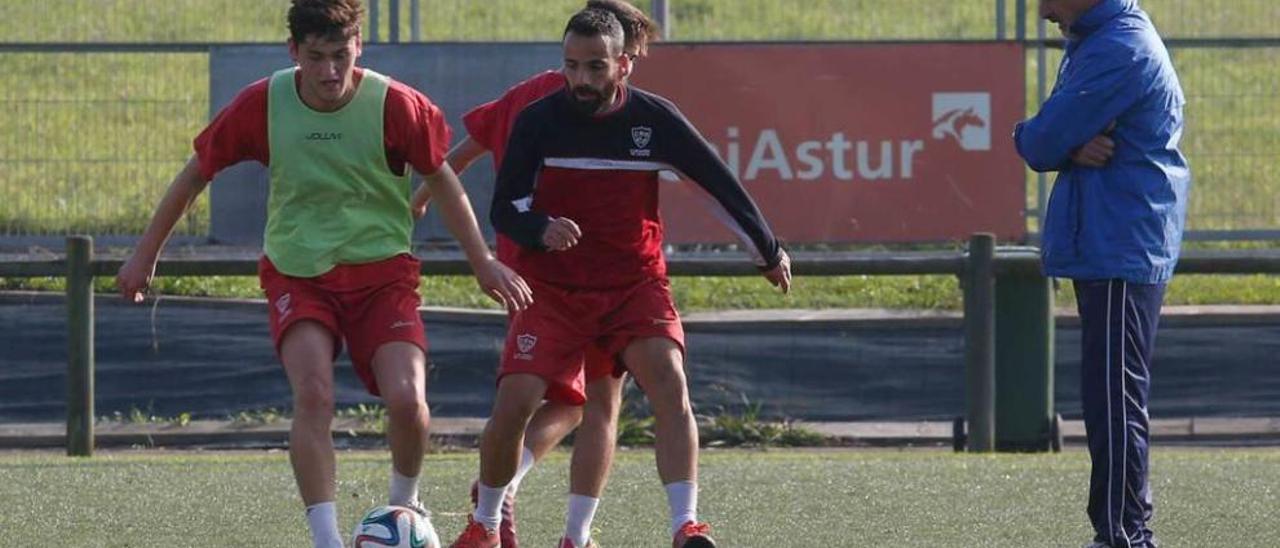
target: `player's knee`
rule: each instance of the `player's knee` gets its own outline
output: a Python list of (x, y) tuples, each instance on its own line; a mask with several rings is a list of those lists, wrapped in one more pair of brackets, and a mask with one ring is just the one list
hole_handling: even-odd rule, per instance
[(523, 428), (541, 405), (543, 396), (546, 390), (546, 383), (539, 378), (529, 375), (514, 375), (503, 378), (500, 383), (494, 405), (492, 416), (493, 420), (503, 425), (519, 424)]
[(612, 420), (619, 412), (621, 404), (618, 398), (613, 397), (610, 395), (607, 397), (603, 396), (594, 398), (589, 396), (587, 402), (579, 411), (577, 415), (579, 425), (589, 420)]
[(683, 418), (692, 416), (692, 411), (691, 404), (686, 394), (677, 395), (673, 394), (671, 395), (664, 395), (656, 399), (650, 398), (652, 408), (655, 418), (662, 420)]
[(659, 378), (663, 381), (646, 388), (646, 394), (655, 415), (659, 418), (692, 414), (691, 406), (683, 372), (678, 369)]
[(563, 417), (562, 421), (571, 429), (579, 426), (584, 422), (585, 408), (587, 406), (565, 406), (566, 408), (563, 412)]
[(421, 417), (427, 415), (428, 411), (427, 404), (418, 391), (410, 387), (399, 387), (392, 390), (384, 391), (383, 398), (390, 420), (398, 422), (416, 421)]
[(331, 419), (334, 413), (335, 406), (332, 386), (319, 382), (304, 383), (297, 388), (294, 395), (294, 415), (299, 418), (316, 420), (323, 419)]
[(656, 363), (650, 368), (647, 377), (642, 385), (646, 393), (652, 401), (655, 395), (673, 395), (686, 393), (686, 379), (681, 362), (664, 361)]

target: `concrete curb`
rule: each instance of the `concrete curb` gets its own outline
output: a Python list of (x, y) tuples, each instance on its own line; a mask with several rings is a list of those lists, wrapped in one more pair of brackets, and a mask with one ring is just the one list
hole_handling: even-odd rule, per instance
[[(198, 420), (182, 425), (171, 423), (137, 424), (125, 423), (100, 423), (95, 426), (96, 447), (128, 447), (132, 446), (155, 447), (230, 447), (287, 446), (291, 421), (284, 419), (267, 424), (249, 424), (226, 421)], [(65, 447), (65, 425), (61, 423), (16, 423), (12, 424), (0, 424), (0, 449), (28, 449)], [(482, 418), (435, 418), (431, 424), (431, 439), (435, 445), (470, 447), (477, 445), (486, 420)], [(383, 439), (383, 434), (370, 424), (354, 419), (335, 420), (332, 430), (336, 442), (373, 442)]]
[[(192, 421), (186, 425), (102, 423), (96, 426), (96, 447), (238, 448), (287, 446), (290, 423), (287, 419), (269, 424), (244, 424), (225, 421)], [(827, 436), (832, 445), (854, 447), (864, 446), (877, 447), (948, 446), (952, 444), (952, 423), (948, 421), (901, 421), (897, 422), (798, 422), (794, 425)], [(1251, 444), (1280, 445), (1280, 418), (1191, 418), (1153, 419), (1151, 427), (1153, 443)], [(45, 449), (65, 447), (65, 425), (57, 423), (0, 424), (0, 449)], [(432, 418), (431, 433), (432, 443), (438, 447), (476, 448), (485, 424), (486, 418), (442, 418)], [(384, 435), (362, 421), (346, 419), (335, 421), (332, 433), (340, 446), (378, 445)], [(1062, 423), (1065, 442), (1072, 445), (1086, 443), (1082, 421), (1075, 420)]]
[[(1261, 443), (1280, 444), (1280, 418), (1207, 418), (1190, 417), (1155, 419), (1151, 420), (1151, 436), (1154, 443)], [(898, 446), (925, 445), (951, 445), (953, 423), (946, 421), (918, 421), (914, 422), (828, 422), (822, 423), (800, 422), (795, 424), (829, 437), (843, 444)], [(1086, 444), (1084, 423), (1080, 420), (1065, 420), (1062, 424), (1063, 440), (1069, 444)]]

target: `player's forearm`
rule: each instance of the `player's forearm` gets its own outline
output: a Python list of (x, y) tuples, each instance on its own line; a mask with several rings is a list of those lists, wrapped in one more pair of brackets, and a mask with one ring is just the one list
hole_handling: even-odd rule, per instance
[(134, 253), (137, 256), (154, 262), (160, 253), (176, 225), (191, 205), (208, 184), (200, 174), (197, 158), (193, 156), (172, 182), (157, 208), (147, 228), (139, 241)]
[(447, 154), (446, 161), (453, 170), (455, 174), (460, 175), (466, 171), (474, 162), (488, 151), (484, 146), (469, 137), (465, 137), (460, 143), (452, 148)]
[(439, 205), (446, 227), (459, 243), (473, 267), (492, 258), (491, 254), (481, 235), (474, 212), (470, 206), (467, 196), (455, 174), (447, 164), (434, 174), (426, 176), (424, 187), (428, 187), (431, 194)]
[(430, 200), (432, 196), (429, 185), (424, 183), (417, 188), (411, 199), (411, 207), (415, 211), (424, 207)]
[[(466, 136), (462, 141), (447, 153), (446, 162), (452, 169), (455, 175), (459, 175), (471, 166), (477, 159), (488, 151), (482, 145)], [(423, 184), (416, 191), (412, 199), (412, 205), (415, 210), (425, 206), (432, 196), (430, 185)]]
[(509, 238), (523, 248), (538, 251), (547, 251), (546, 247), (542, 241), (542, 236), (551, 220), (547, 215), (526, 210), (522, 212), (510, 202), (495, 194), (495, 200), (491, 206), (490, 219), (492, 225), (497, 232)]

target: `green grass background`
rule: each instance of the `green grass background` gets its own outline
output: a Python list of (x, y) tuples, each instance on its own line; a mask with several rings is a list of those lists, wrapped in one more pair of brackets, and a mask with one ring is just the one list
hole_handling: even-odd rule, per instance
[[(1091, 538), (1084, 510), (1088, 469), (1087, 454), (1076, 448), (1062, 454), (977, 456), (930, 450), (705, 451), (702, 458), (700, 516), (711, 522), (722, 545), (738, 547), (825, 546), (857, 547), (890, 546), (1079, 547)], [(195, 546), (308, 546), (306, 528), (285, 453), (142, 453), (102, 453), (89, 460), (42, 454), (0, 454), (0, 525), (6, 545), (109, 547)], [(1158, 447), (1152, 454), (1152, 479), (1156, 503), (1154, 528), (1166, 547), (1271, 546), (1280, 534), (1273, 510), (1280, 504), (1280, 453), (1273, 449), (1183, 449)], [(595, 537), (604, 547), (649, 547), (667, 544), (665, 503), (649, 450), (624, 450), (620, 454), (596, 520)], [(550, 547), (562, 532), (568, 453), (558, 452), (532, 472), (521, 489), (518, 512), (523, 544)], [(474, 454), (441, 454), (426, 457), (423, 498), (432, 508), (443, 543), (452, 541), (465, 521), (467, 489), (478, 468)], [(389, 459), (383, 452), (340, 452), (337, 502), (342, 529), (348, 531), (362, 511), (385, 501)]]
[[(675, 277), (671, 279), (674, 297), (679, 309), (685, 312), (744, 309), (808, 309), (871, 308), (960, 310), (962, 297), (956, 278), (945, 276), (842, 276), (838, 277), (800, 277), (795, 279), (791, 295), (783, 295), (768, 285), (764, 278)], [(1218, 304), (1264, 305), (1280, 304), (1280, 277), (1261, 275), (1187, 275), (1174, 278), (1166, 294), (1165, 305), (1195, 305)], [(183, 277), (179, 278), (157, 278), (153, 288), (158, 295), (250, 298), (263, 298), (256, 279), (244, 277)], [(420, 289), (424, 305), (495, 309), (499, 307), (479, 291), (473, 278), (460, 276), (422, 277)], [(0, 289), (62, 291), (66, 288), (62, 279), (0, 279)], [(1058, 308), (1075, 308), (1074, 294), (1070, 283), (1062, 283), (1056, 291), (1055, 302)], [(111, 294), (116, 292), (113, 279), (101, 278), (96, 283), (97, 292)]]

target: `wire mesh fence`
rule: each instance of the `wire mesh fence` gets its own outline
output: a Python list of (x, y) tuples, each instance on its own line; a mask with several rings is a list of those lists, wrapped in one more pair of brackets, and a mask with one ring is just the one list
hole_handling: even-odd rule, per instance
[[(168, 180), (180, 169), (190, 150), (190, 140), (201, 127), (208, 112), (207, 64), (203, 54), (117, 53), (11, 53), (0, 55), (0, 69), (10, 76), (0, 87), (0, 126), (8, 129), (0, 135), (0, 230), (7, 234), (59, 234), (69, 230), (85, 231), (99, 235), (136, 234), (144, 227)], [(207, 199), (200, 202), (178, 229), (180, 234), (202, 234), (207, 227)]]
[[(0, 67), (8, 77), (0, 82), (0, 124), (9, 129), (0, 139), (0, 236), (42, 236), (77, 231), (103, 235), (139, 234), (169, 180), (190, 153), (190, 142), (209, 116), (207, 44), (246, 42), (283, 43), (288, 0), (9, 0), (1, 22)], [(1189, 101), (1184, 149), (1191, 161), (1195, 179), (1189, 221), (1191, 229), (1240, 235), (1280, 233), (1280, 187), (1269, 166), (1280, 154), (1280, 104), (1271, 96), (1280, 79), (1280, 4), (1270, 0), (1141, 0), (1170, 44)], [(1037, 1), (1031, 0), (710, 0), (635, 1), (644, 10), (665, 3), (671, 41), (836, 40), (982, 40), (1023, 36), (1028, 39), (1028, 106), (1034, 111), (1037, 95)], [(366, 38), (379, 41), (556, 41), (567, 17), (583, 0), (375, 0), (370, 2)], [(208, 230), (208, 205), (202, 201), (179, 227), (180, 234), (201, 236)], [(1050, 87), (1061, 50), (1049, 47), (1043, 67)], [(1034, 214), (1045, 191), (1029, 176), (1028, 209)], [(1057, 29), (1050, 27), (1047, 38), (1057, 38)]]

